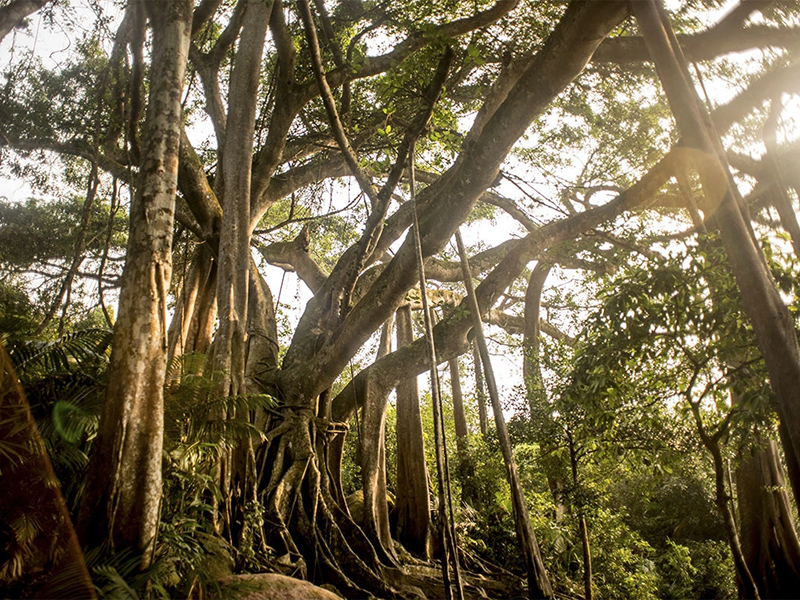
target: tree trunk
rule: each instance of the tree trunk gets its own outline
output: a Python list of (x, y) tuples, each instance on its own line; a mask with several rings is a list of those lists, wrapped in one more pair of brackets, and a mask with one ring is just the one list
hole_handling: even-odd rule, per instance
[(530, 274), (526, 293), (524, 313), (525, 327), (523, 334), (523, 375), (528, 394), (529, 403), (533, 412), (535, 404), (546, 401), (543, 378), (541, 372), (540, 355), (540, 327), (541, 297), (544, 285), (552, 266), (539, 262)]
[(468, 430), (462, 390), (460, 379), (459, 361), (457, 357), (449, 360), (449, 368), (452, 394), (457, 451), (460, 457), (467, 451), (467, 440)]
[(131, 548), (142, 553), (141, 566), (146, 567), (151, 561), (158, 529), (161, 497), (161, 471), (163, 432), (163, 387), (166, 367), (167, 333), (166, 329), (167, 293), (171, 275), (171, 245), (182, 113), (180, 104), (189, 44), (193, 3), (187, 0), (148, 3), (153, 27), (153, 59), (147, 115), (144, 127), (142, 161), (138, 185), (131, 208), (130, 233), (108, 379), (113, 385), (108, 386), (101, 414), (98, 435), (94, 442), (85, 498), (80, 512), (79, 527), (84, 543), (94, 547), (108, 541), (112, 550)]
[(759, 589), (762, 598), (787, 598), (800, 596), (800, 543), (796, 531), (776, 442), (771, 439), (759, 444), (755, 444), (745, 453), (736, 471), (736, 482), (738, 494), (738, 505), (741, 527), (741, 542), (745, 560)]
[[(593, 600), (593, 573), (590, 541), (588, 527), (585, 515), (585, 509), (580, 498), (576, 503), (579, 526), (579, 534), (582, 548), (583, 562), (584, 596), (585, 600)], [(576, 495), (579, 491), (578, 462), (578, 458), (571, 434), (569, 437), (569, 450), (573, 489)]]
[[(230, 486), (226, 506), (230, 538), (242, 553), (256, 545), (264, 536), (259, 519), (252, 517), (252, 508), (258, 505), (258, 490), (259, 476), (256, 458), (255, 440), (249, 436), (239, 440), (230, 455)], [(278, 356), (277, 328), (271, 291), (251, 259), (249, 273), (247, 343), (247, 356), (245, 368), (245, 388), (242, 393), (255, 394), (262, 392), (255, 381), (262, 372), (277, 368)], [(244, 410), (235, 416), (252, 424), (262, 431), (268, 428), (269, 420), (262, 409), (251, 411)]]
[[(250, 218), (252, 159), (261, 62), (272, 5), (271, 1), (247, 0), (241, 34), (231, 75), (229, 95), (234, 100), (230, 103), (221, 158), (223, 211), (220, 231), (217, 290), (219, 321), (213, 356), (214, 373), (220, 378), (215, 392), (222, 398), (247, 393), (245, 380), (248, 316), (248, 296), (252, 263), (250, 252)], [(248, 465), (255, 460), (250, 447), (221, 456), (219, 474), (224, 507), (222, 529), (226, 530), (231, 541), (235, 542), (242, 533), (245, 506), (241, 486), (251, 481)]]
[[(415, 375), (397, 386), (396, 428), (397, 444), (397, 481), (402, 483), (396, 488), (397, 538), (408, 550), (424, 558), (430, 557), (431, 536), (430, 495), (428, 481), (428, 471), (425, 458), (423, 429), (418, 397), (417, 376)], [(399, 348), (409, 344), (413, 341), (413, 333), (410, 306), (403, 306), (397, 310), (397, 344)]]
[(274, 301), (269, 287), (251, 258), (249, 273), (247, 344), (247, 356), (245, 368), (246, 392), (252, 394), (262, 392), (261, 388), (257, 381), (267, 372), (273, 371), (278, 368), (279, 347), (277, 326)]
[(758, 588), (744, 556), (734, 516), (730, 503), (731, 499), (725, 488), (725, 468), (718, 442), (703, 434), (703, 441), (713, 458), (715, 477), (716, 503), (722, 517), (732, 554), (737, 577), (737, 583), (742, 597), (760, 599)]
[(250, 205), (253, 146), (261, 60), (272, 3), (259, 0), (247, 0), (242, 32), (231, 76), (229, 96), (236, 100), (231, 102), (227, 119), (225, 142), (222, 151), (222, 187), (223, 211), (219, 247), (217, 294), (219, 306), (219, 327), (215, 342), (214, 369), (222, 378), (218, 392), (225, 396), (243, 393), (247, 331), (247, 318), (250, 257)]
[(473, 356), (473, 362), (475, 374), (476, 399), (478, 406), (480, 431), (483, 436), (488, 436), (488, 420), (483, 373), (477, 341), (473, 340), (472, 346)]
[(183, 279), (168, 333), (168, 357), (170, 361), (175, 357), (194, 352), (203, 354), (207, 353), (210, 347), (216, 318), (216, 284), (217, 266), (207, 242), (198, 246), (192, 256), (186, 275)]
[(743, 202), (731, 176), (719, 138), (713, 132), (710, 118), (693, 85), (674, 34), (660, 4), (654, 0), (631, 3), (657, 68), (681, 134), (689, 147), (695, 151), (695, 161), (706, 199), (702, 209), (707, 217), (713, 214), (719, 225), (724, 245), (743, 300), (744, 307), (751, 321), (769, 373), (771, 383), (777, 398), (778, 413), (789, 434), (781, 439), (788, 443), (783, 450), (797, 462), (800, 455), (800, 370), (800, 348), (792, 319), (772, 279), (742, 206)]
[[(376, 372), (366, 381), (362, 426), (360, 438), (362, 459), (361, 468), (364, 505), (364, 515), (362, 525), (381, 558), (394, 565), (398, 563), (394, 549), (390, 531), (386, 484), (385, 427), (388, 393), (374, 391), (369, 381), (374, 377), (380, 377), (380, 373)], [(377, 358), (390, 354), (394, 321), (392, 317), (383, 327)]]
[(552, 598), (554, 593), (542, 559), (540, 549), (531, 523), (526, 501), (523, 493), (516, 463), (500, 401), (495, 378), (491, 365), (489, 352), (483, 332), (479, 306), (474, 290), (466, 251), (459, 231), (456, 229), (456, 238), (471, 320), (474, 325), (475, 335), (484, 369), (487, 386), (493, 409), (498, 439), (505, 465), (507, 478), (510, 488), (515, 528), (527, 573), (530, 598)]

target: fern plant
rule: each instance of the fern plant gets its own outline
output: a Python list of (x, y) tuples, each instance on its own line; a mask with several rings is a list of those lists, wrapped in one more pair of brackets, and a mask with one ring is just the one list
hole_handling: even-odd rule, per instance
[[(215, 374), (205, 372), (206, 357), (197, 353), (175, 357), (169, 366), (165, 389), (165, 425), (163, 475), (164, 488), (161, 526), (155, 560), (150, 568), (142, 572), (138, 570), (138, 557), (126, 553), (110, 555), (102, 549), (93, 549), (86, 556), (98, 595), (102, 598), (155, 598), (186, 597), (198, 588), (214, 588), (221, 572), (208, 558), (212, 555), (232, 557), (237, 551), (213, 532), (222, 495), (216, 478), (219, 458), (247, 437), (260, 442), (264, 434), (252, 423), (255, 412), (272, 409), (275, 400), (266, 395), (245, 395), (224, 398), (215, 394)], [(82, 494), (92, 441), (96, 434), (103, 397), (112, 335), (109, 330), (85, 329), (48, 342), (10, 339), (9, 353), (28, 396), (30, 405), (70, 509), (74, 513)], [(14, 539), (23, 540), (49, 527), (34, 512), (25, 510), (20, 519), (4, 522)], [(18, 449), (0, 439), (0, 456), (15, 457)], [(24, 543), (7, 564), (8, 569), (25, 560)]]
[(248, 437), (260, 442), (265, 436), (253, 423), (252, 415), (273, 408), (276, 400), (267, 395), (243, 395), (223, 398), (216, 393), (216, 374), (206, 372), (207, 359), (203, 354), (189, 354), (174, 358), (168, 368), (165, 391), (164, 490), (159, 544), (157, 550), (157, 562), (167, 565), (168, 581), (161, 582), (177, 596), (187, 596), (196, 588), (216, 587), (216, 580), (221, 575), (220, 562), (228, 562), (231, 567), (236, 549), (215, 534), (213, 524), (219, 520), (218, 508), (222, 501), (217, 472), (220, 457)]

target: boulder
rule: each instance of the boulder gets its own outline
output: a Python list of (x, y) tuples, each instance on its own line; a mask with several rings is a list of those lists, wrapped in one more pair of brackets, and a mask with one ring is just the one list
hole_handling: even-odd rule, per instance
[(316, 586), (309, 582), (278, 574), (268, 573), (270, 574), (255, 574), (237, 575), (224, 578), (219, 582), (222, 589), (222, 597), (235, 597), (239, 600), (341, 600), (341, 596), (321, 587)]

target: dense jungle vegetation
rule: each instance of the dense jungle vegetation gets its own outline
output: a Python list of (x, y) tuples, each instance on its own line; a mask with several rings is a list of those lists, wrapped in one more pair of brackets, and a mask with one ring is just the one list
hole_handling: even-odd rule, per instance
[(800, 224), (800, 5), (793, 0), (0, 0), (0, 339), (4, 348), (0, 406), (0, 596), (12, 598), (519, 598), (652, 599), (800, 597), (800, 540), (797, 529), (800, 488)]

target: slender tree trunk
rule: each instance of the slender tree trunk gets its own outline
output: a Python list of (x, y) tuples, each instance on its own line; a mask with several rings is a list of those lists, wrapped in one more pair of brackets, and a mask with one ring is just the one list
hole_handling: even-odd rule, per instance
[(777, 446), (773, 440), (768, 440), (760, 444), (756, 443), (745, 453), (736, 471), (736, 479), (739, 515), (741, 524), (741, 543), (744, 557), (763, 598), (788, 598), (800, 596), (800, 542), (797, 535)]
[(506, 473), (511, 492), (515, 529), (527, 572), (530, 598), (552, 598), (554, 593), (542, 559), (537, 539), (531, 523), (526, 501), (523, 493), (516, 463), (501, 406), (498, 391), (482, 326), (479, 306), (475, 295), (466, 251), (459, 230), (455, 231), (470, 315), (474, 324), (475, 336), (479, 349), (493, 410), (498, 439), (506, 468)]
[(153, 26), (153, 57), (147, 117), (144, 126), (142, 161), (138, 186), (131, 208), (129, 241), (108, 378), (109, 382), (92, 455), (85, 499), (80, 511), (79, 528), (85, 544), (93, 546), (108, 542), (113, 550), (132, 548), (142, 553), (142, 568), (150, 563), (158, 529), (161, 497), (161, 471), (163, 432), (163, 387), (166, 367), (167, 335), (166, 327), (167, 293), (171, 275), (171, 245), (182, 113), (180, 104), (190, 37), (193, 2), (186, 0), (165, 0), (147, 5)]
[[(579, 534), (581, 542), (583, 561), (584, 596), (585, 600), (593, 600), (593, 573), (590, 541), (588, 527), (585, 515), (585, 510), (580, 499), (576, 503), (579, 528)], [(578, 463), (578, 458), (572, 436), (569, 436), (569, 449), (573, 488), (576, 494), (579, 490)]]
[(550, 265), (539, 262), (530, 274), (526, 293), (524, 314), (525, 326), (523, 334), (523, 375), (528, 393), (529, 402), (544, 401), (545, 397), (544, 385), (541, 372), (540, 353), (540, 329), (541, 297), (545, 283), (551, 269)]
[(703, 434), (703, 441), (713, 458), (715, 477), (716, 503), (721, 514), (731, 550), (737, 575), (737, 581), (742, 597), (759, 599), (760, 595), (756, 583), (744, 557), (734, 515), (731, 508), (730, 497), (726, 490), (725, 483), (725, 467), (720, 448), (717, 441)]
[[(525, 326), (523, 333), (523, 373), (530, 410), (534, 411), (538, 403), (547, 402), (546, 392), (541, 371), (540, 348), (541, 297), (546, 280), (552, 267), (539, 261), (529, 277), (525, 300), (524, 317)], [(560, 522), (566, 512), (563, 493), (564, 483), (560, 474), (559, 461), (556, 457), (548, 459), (549, 472), (547, 478), (549, 488), (554, 502), (556, 522)]]
[(210, 348), (216, 317), (216, 277), (217, 273), (216, 262), (207, 243), (203, 243), (197, 247), (191, 259), (186, 275), (183, 279), (168, 333), (168, 357), (170, 361), (175, 357), (194, 352), (205, 354)]
[[(397, 480), (402, 483), (396, 489), (397, 538), (408, 550), (426, 559), (430, 556), (431, 544), (430, 495), (428, 483), (428, 472), (425, 459), (423, 429), (418, 396), (417, 377), (415, 375), (397, 386), (396, 428), (397, 442)], [(413, 333), (410, 306), (404, 306), (397, 310), (397, 343), (398, 349), (413, 342)]]
[(467, 441), (468, 430), (466, 416), (463, 399), (463, 395), (460, 378), (459, 359), (456, 357), (448, 361), (450, 376), (453, 405), (457, 450), (459, 456), (463, 456), (467, 449), (466, 445)]
[(781, 437), (787, 443), (784, 450), (796, 464), (800, 455), (800, 368), (800, 348), (792, 319), (772, 279), (749, 222), (739, 193), (732, 179), (720, 140), (714, 132), (709, 115), (691, 82), (686, 63), (663, 8), (657, 0), (648, 0), (630, 3), (654, 60), (682, 136), (693, 152), (706, 199), (702, 209), (707, 217), (713, 214), (719, 226), (726, 251), (741, 293), (745, 309), (751, 321), (769, 373), (771, 383), (777, 398), (778, 413), (789, 435)]
[(476, 399), (478, 404), (480, 433), (484, 436), (488, 436), (488, 416), (487, 412), (483, 372), (477, 341), (473, 340), (472, 348), (473, 354), (473, 361), (475, 376)]
[[(64, 318), (70, 303), (70, 293), (74, 279), (85, 258), (84, 247), (86, 235), (90, 222), (97, 190), (99, 184), (97, 163), (93, 161), (90, 173), (86, 196), (81, 214), (81, 223), (75, 240), (72, 261), (56, 297), (51, 304), (43, 320), (37, 328), (35, 335), (41, 334), (50, 323), (58, 309), (63, 304), (62, 318), (58, 330), (59, 337), (63, 334)], [(103, 282), (98, 282), (99, 287)], [(66, 295), (66, 302), (63, 301)]]

